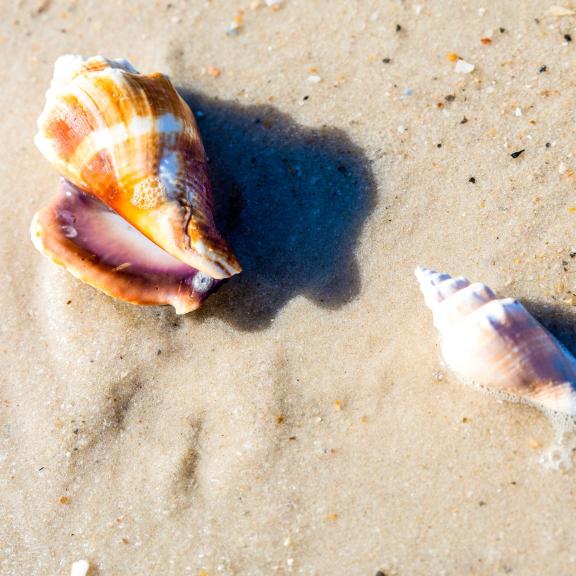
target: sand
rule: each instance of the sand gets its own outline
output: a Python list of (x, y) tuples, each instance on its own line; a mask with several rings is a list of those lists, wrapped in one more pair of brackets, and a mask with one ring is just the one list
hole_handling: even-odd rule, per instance
[[(0, 571), (4, 576), (69, 574), (73, 561), (89, 560), (92, 576), (145, 575), (420, 575), (573, 574), (576, 568), (573, 528), (576, 506), (575, 471), (551, 471), (539, 462), (554, 437), (548, 420), (531, 407), (497, 401), (459, 383), (441, 366), (434, 328), (412, 273), (418, 263), (486, 282), (501, 294), (518, 297), (574, 351), (574, 210), (574, 74), (576, 17), (546, 15), (554, 2), (317, 0), (284, 0), (277, 10), (265, 5), (252, 9), (248, 0), (35, 2), (3, 0), (0, 24), (1, 81), (0, 246), (1, 357), (0, 406)], [(128, 57), (140, 70), (168, 72), (200, 118), (218, 203), (218, 221), (245, 268), (198, 312), (179, 318), (168, 308), (141, 308), (113, 300), (78, 281), (37, 254), (29, 240), (29, 220), (54, 192), (58, 177), (32, 143), (55, 58), (64, 53)], [(457, 73), (450, 52), (476, 66), (470, 74)], [(225, 33), (240, 8), (246, 11), (237, 35)]]

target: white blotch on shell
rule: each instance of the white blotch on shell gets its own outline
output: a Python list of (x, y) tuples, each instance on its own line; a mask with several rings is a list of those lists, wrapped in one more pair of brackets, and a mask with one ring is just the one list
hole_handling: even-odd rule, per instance
[(78, 233), (76, 229), (73, 226), (69, 225), (65, 225), (63, 226), (62, 227), (62, 231), (65, 237), (68, 238), (73, 238), (77, 237)]
[(194, 277), (192, 281), (192, 287), (196, 292), (203, 293), (209, 290), (213, 283), (213, 279), (201, 272), (198, 272)]

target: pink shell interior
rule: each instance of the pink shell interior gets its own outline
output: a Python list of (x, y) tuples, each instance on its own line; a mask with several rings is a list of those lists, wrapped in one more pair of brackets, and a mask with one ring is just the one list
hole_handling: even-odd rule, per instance
[(59, 192), (51, 204), (41, 215), (40, 222), (43, 229), (43, 240), (45, 248), (62, 264), (83, 280), (113, 296), (135, 303), (144, 304), (172, 304), (178, 312), (185, 312), (197, 307), (222, 283), (179, 261), (167, 253), (141, 233), (133, 226), (99, 200), (62, 178)]

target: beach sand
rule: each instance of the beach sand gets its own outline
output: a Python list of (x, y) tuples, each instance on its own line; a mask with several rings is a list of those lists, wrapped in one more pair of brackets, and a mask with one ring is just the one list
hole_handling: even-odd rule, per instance
[[(549, 421), (534, 408), (495, 400), (461, 384), (441, 366), (436, 333), (412, 272), (418, 263), (485, 282), (501, 294), (519, 298), (574, 351), (575, 346), (574, 279), (576, 150), (574, 140), (576, 16), (550, 16), (551, 1), (467, 1), (285, 0), (276, 8), (248, 1), (1, 1), (0, 231), (1, 372), (0, 391), (0, 570), (3, 575), (67, 575), (74, 560), (88, 559), (92, 576), (165, 575), (430, 575), (571, 574), (575, 572), (576, 472), (551, 470), (539, 462), (555, 435)], [(35, 148), (33, 138), (55, 58), (64, 53), (126, 57), (141, 71), (168, 73), (196, 113), (207, 151), (218, 205), (218, 223), (245, 268), (197, 312), (177, 317), (170, 308), (137, 307), (114, 300), (81, 283), (37, 253), (29, 240), (29, 222), (56, 190), (58, 176)], [(476, 67), (469, 75), (455, 71), (455, 54)], [(241, 25), (236, 34), (226, 34), (236, 16)]]

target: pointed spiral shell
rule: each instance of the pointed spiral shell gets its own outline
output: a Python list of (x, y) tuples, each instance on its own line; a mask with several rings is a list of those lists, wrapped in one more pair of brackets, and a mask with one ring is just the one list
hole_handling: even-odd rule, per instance
[(432, 311), (434, 324), (439, 333), (443, 358), (450, 369), (464, 382), (502, 393), (514, 399), (521, 400), (558, 412), (572, 415), (576, 414), (576, 361), (566, 349), (516, 300), (509, 298), (500, 299), (489, 287), (481, 283), (472, 283), (464, 277), (455, 277), (418, 266), (415, 272), (426, 304)]

